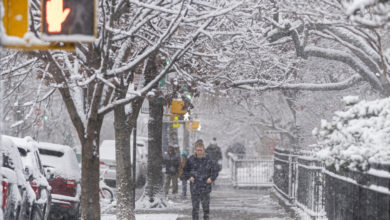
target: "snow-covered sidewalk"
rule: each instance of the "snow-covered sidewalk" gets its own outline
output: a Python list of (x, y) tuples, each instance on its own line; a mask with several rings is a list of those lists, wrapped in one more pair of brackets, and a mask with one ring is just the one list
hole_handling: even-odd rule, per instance
[[(282, 220), (290, 219), (288, 214), (271, 196), (271, 188), (249, 189), (241, 189), (233, 188), (229, 178), (222, 174), (218, 179), (211, 195), (210, 212), (210, 219), (217, 220), (229, 220), (233, 219), (248, 220), (255, 220), (259, 219), (270, 220)], [(161, 209), (148, 209), (136, 210), (137, 216), (136, 215), (137, 220), (190, 220), (192, 209), (190, 197), (185, 200), (178, 199), (173, 199), (169, 201), (169, 208)], [(101, 220), (115, 220), (115, 215), (104, 215)], [(200, 213), (200, 217), (204, 216), (201, 208)]]

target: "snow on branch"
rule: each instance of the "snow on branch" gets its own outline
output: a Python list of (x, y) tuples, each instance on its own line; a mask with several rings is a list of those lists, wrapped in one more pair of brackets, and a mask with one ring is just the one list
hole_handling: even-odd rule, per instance
[(245, 85), (260, 84), (266, 85), (263, 87), (258, 87), (254, 86), (250, 87), (243, 87), (243, 88), (263, 91), (266, 90), (276, 89), (289, 90), (299, 90), (318, 91), (322, 91), (341, 90), (346, 89), (357, 84), (359, 82), (363, 80), (361, 76), (356, 74), (351, 77), (343, 81), (335, 83), (325, 83), (321, 84), (307, 83), (301, 83), (293, 84), (280, 82), (276, 82), (267, 80), (259, 79), (248, 80), (234, 81), (232, 84), (233, 87), (237, 87)]
[[(171, 22), (170, 26), (165, 32), (165, 33), (160, 36), (158, 41), (151, 47), (147, 49), (144, 53), (136, 58), (132, 61), (126, 65), (116, 69), (112, 70), (107, 73), (106, 72), (106, 76), (113, 76), (127, 71), (133, 68), (139, 64), (151, 54), (159, 48), (164, 41), (166, 39), (176, 30), (180, 22), (181, 15), (178, 15), (176, 19)], [(121, 61), (117, 58), (117, 62)], [(186, 9), (184, 13), (185, 15), (186, 11)]]
[(390, 19), (390, 1), (386, 0), (380, 0), (382, 1), (374, 0), (346, 0), (344, 2), (345, 8), (345, 12), (350, 18), (356, 24), (371, 28), (389, 27)]
[(175, 53), (170, 60), (169, 64), (150, 82), (138, 92), (135, 96), (129, 97), (115, 101), (100, 109), (99, 108), (98, 114), (103, 115), (111, 111), (115, 106), (119, 105), (123, 105), (127, 104), (131, 102), (140, 96), (145, 96), (153, 87), (156, 83), (160, 81), (163, 76), (168, 72), (170, 68), (180, 57), (184, 55), (194, 41), (202, 32), (205, 29), (210, 25), (213, 20), (214, 19), (210, 19), (198, 29), (196, 33), (194, 33), (190, 39), (185, 43), (183, 48)]
[(138, 1), (132, 0), (129, 1), (129, 2), (138, 6), (146, 8), (152, 9), (156, 11), (159, 11), (170, 14), (178, 14), (178, 11), (170, 10), (163, 7), (161, 7), (155, 4), (151, 5), (153, 4), (146, 4)]
[(208, 19), (212, 17), (217, 17), (225, 14), (233, 10), (239, 6), (241, 5), (241, 3), (237, 3), (239, 4), (236, 4), (231, 7), (224, 9), (215, 11), (214, 13), (209, 13), (209, 14), (194, 18), (184, 18), (183, 21), (187, 23), (192, 23), (194, 22)]
[(380, 81), (376, 75), (374, 73), (367, 69), (367, 67), (362, 64), (361, 61), (352, 55), (346, 52), (338, 50), (332, 49), (327, 49), (314, 46), (306, 46), (305, 51), (306, 55), (316, 57), (324, 58), (329, 60), (333, 60), (337, 61), (342, 62), (348, 65), (352, 68), (363, 77), (363, 79), (367, 81), (375, 88), (381, 91), (383, 91), (383, 87)]
[(24, 63), (16, 67), (3, 72), (2, 72), (0, 76), (2, 76), (2, 77), (6, 75), (14, 72), (18, 70), (33, 64), (38, 60), (38, 58), (34, 58), (32, 59), (31, 59)]

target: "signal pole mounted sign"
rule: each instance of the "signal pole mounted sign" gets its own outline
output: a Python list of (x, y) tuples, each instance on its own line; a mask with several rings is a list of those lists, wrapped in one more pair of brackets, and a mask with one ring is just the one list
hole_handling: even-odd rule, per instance
[(96, 0), (42, 0), (42, 39), (46, 41), (76, 42), (90, 42), (95, 40), (96, 36)]

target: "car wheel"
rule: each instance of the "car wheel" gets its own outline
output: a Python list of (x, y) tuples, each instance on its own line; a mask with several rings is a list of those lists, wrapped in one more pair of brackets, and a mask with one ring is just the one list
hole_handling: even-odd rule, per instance
[(50, 219), (53, 220), (64, 220), (68, 219), (66, 217), (63, 213), (51, 213), (50, 215)]

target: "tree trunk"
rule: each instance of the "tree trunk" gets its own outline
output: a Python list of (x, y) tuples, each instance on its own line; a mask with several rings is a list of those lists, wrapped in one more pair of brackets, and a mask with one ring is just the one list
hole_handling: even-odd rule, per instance
[(117, 220), (135, 220), (135, 216), (133, 204), (132, 200), (133, 196), (133, 192), (132, 188), (135, 181), (132, 178), (131, 160), (130, 143), (130, 139), (131, 131), (133, 127), (130, 126), (125, 113), (125, 106), (118, 106), (114, 108), (114, 116), (115, 138), (116, 160), (116, 179), (117, 195), (116, 193), (117, 201)]
[(148, 158), (147, 177), (145, 189), (144, 194), (140, 201), (140, 205), (143, 205), (143, 207), (154, 208), (165, 207), (166, 205), (163, 200), (161, 191), (162, 189), (162, 132), (163, 110), (163, 99), (158, 97), (149, 100), (149, 113), (150, 115), (148, 125), (148, 140), (149, 138), (148, 147)]
[(167, 152), (169, 143), (169, 126), (172, 124), (168, 123), (163, 123), (162, 134), (162, 150), (163, 152)]
[(99, 186), (99, 142), (100, 144), (99, 136), (102, 123), (102, 118), (98, 118), (95, 120), (91, 120), (87, 130), (87, 134), (86, 138), (82, 142), (82, 181), (81, 185), (82, 191), (81, 203), (82, 211), (82, 219), (87, 220), (100, 220)]
[(178, 144), (178, 128), (173, 128), (172, 124), (170, 124), (169, 129), (169, 145), (172, 146), (177, 146)]
[(285, 137), (288, 138), (290, 145), (294, 150), (299, 148), (298, 131), (296, 116), (296, 107), (295, 105), (296, 99), (298, 92), (296, 91), (282, 91), (282, 93), (285, 97), (289, 108), (293, 116), (293, 119), (291, 127), (287, 128), (295, 135), (293, 136), (286, 134), (281, 134)]

